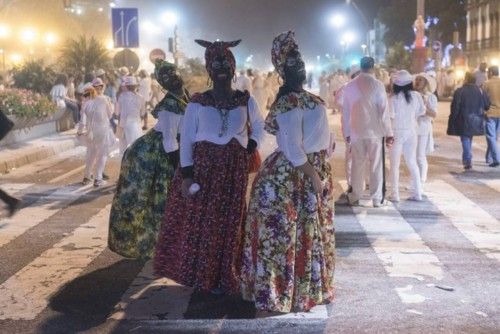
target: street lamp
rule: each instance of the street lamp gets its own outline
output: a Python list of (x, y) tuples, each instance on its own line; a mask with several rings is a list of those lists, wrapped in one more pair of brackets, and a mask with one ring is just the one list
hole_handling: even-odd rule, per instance
[(44, 38), (47, 45), (50, 46), (54, 45), (57, 41), (57, 39), (58, 39), (56, 34), (51, 32), (49, 32), (45, 34), (45, 38)]
[(161, 21), (168, 25), (176, 25), (178, 21), (178, 16), (175, 12), (171, 11), (166, 11), (161, 14)]
[(363, 56), (367, 55), (366, 54), (367, 45), (365, 44), (361, 44), (361, 47), (363, 52)]
[(27, 44), (33, 42), (36, 36), (36, 32), (34, 29), (30, 28), (24, 28), (21, 32), (20, 36), (22, 41)]
[[(178, 60), (179, 56), (178, 49), (178, 42), (177, 25), (179, 17), (178, 17), (177, 13), (176, 13), (172, 11), (166, 11), (161, 14), (161, 19), (163, 23), (169, 26), (174, 25), (174, 36), (171, 44), (172, 46), (171, 51), (173, 55), (175, 65), (178, 65)], [(170, 46), (170, 41), (169, 44)]]
[(330, 24), (336, 28), (340, 28), (340, 27), (344, 26), (346, 20), (345, 16), (344, 16), (340, 14), (335, 14), (331, 16), (330, 20)]
[(10, 36), (10, 30), (9, 26), (2, 24), (0, 24), (0, 38), (6, 38)]

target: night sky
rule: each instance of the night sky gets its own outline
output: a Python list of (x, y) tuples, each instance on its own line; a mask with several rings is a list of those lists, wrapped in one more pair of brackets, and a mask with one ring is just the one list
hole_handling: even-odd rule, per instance
[[(218, 38), (225, 40), (242, 39), (242, 43), (234, 51), (239, 63), (251, 54), (254, 55), (254, 65), (263, 68), (270, 66), (270, 48), (273, 37), (283, 31), (290, 29), (295, 30), (299, 45), (306, 61), (314, 61), (318, 55), (324, 57), (326, 53), (339, 55), (341, 49), (340, 41), (342, 33), (349, 30), (357, 34), (358, 38), (350, 47), (350, 53), (361, 52), (361, 45), (367, 29), (362, 16), (351, 6), (347, 6), (343, 0), (189, 0), (155, 1), (149, 0), (117, 0), (118, 7), (139, 7), (139, 20), (149, 20), (160, 26), (160, 14), (166, 10), (173, 10), (180, 15), (178, 26), (182, 51), (190, 57), (203, 56), (203, 49), (192, 41), (196, 38), (214, 40)], [(363, 13), (368, 22), (372, 22), (381, 5), (386, 5), (390, 0), (360, 0), (355, 2)], [(336, 11), (346, 13), (349, 17), (345, 27), (340, 30), (330, 26), (329, 19)], [(165, 49), (166, 36), (160, 38), (140, 35), (145, 44), (153, 43)], [(168, 31), (173, 29), (161, 28)]]

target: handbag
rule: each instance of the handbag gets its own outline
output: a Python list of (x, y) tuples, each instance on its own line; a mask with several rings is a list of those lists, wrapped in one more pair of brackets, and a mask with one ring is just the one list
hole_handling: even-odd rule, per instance
[[(249, 159), (249, 173), (256, 173), (259, 169), (262, 163), (262, 160), (259, 152), (257, 149), (253, 149), (255, 150), (250, 154)], [(250, 118), (248, 104), (247, 106), (247, 128), (248, 136), (249, 138), (252, 132), (252, 131), (250, 123)]]
[(0, 109), (0, 139), (1, 141), (14, 126), (14, 124)]

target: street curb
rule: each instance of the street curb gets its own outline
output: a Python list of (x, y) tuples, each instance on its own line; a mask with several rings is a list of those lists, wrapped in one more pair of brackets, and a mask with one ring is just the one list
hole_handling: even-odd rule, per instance
[[(71, 138), (58, 138), (56, 143), (52, 143), (48, 140), (40, 143), (38, 146), (36, 142), (28, 147), (29, 148), (2, 148), (2, 151), (6, 149), (9, 151), (5, 152), (0, 152), (0, 174), (5, 174), (14, 168), (18, 168), (31, 163), (51, 157), (74, 148), (79, 145), (77, 139), (72, 136), (67, 136)], [(49, 140), (51, 137), (47, 137)]]

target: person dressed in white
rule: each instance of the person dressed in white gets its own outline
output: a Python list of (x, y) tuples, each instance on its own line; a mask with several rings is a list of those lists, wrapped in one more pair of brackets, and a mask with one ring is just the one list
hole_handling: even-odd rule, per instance
[(425, 107), (421, 95), (417, 92), (413, 90), (413, 77), (407, 70), (401, 70), (396, 73), (393, 83), (393, 94), (390, 98), (390, 102), (392, 125), (394, 133), (394, 143), (390, 153), (390, 168), (392, 191), (392, 200), (399, 203), (399, 185), (400, 163), (402, 153), (411, 176), (411, 184), (412, 196), (408, 199), (418, 201), (422, 200), (422, 193), (419, 169), (416, 161), (417, 139), (417, 119), (425, 114)]
[(236, 79), (235, 83), (233, 85), (233, 89), (243, 91), (241, 92), (247, 91), (252, 94), (252, 82), (248, 76), (246, 74), (245, 70), (241, 69), (240, 74)]
[(267, 105), (270, 94), (270, 90), (269, 90), (263, 77), (261, 73), (257, 73), (254, 80), (253, 85), (253, 92), (254, 90), (253, 96), (257, 102), (259, 107), (259, 109), (263, 114), (264, 118), (267, 114)]
[(142, 97), (136, 93), (137, 85), (137, 81), (135, 77), (131, 76), (124, 77), (123, 85), (125, 88), (119, 97), (115, 109), (115, 113), (119, 118), (118, 128), (122, 128), (117, 132), (121, 131), (120, 140), (120, 149), (122, 153), (138, 138), (142, 135), (141, 122), (141, 116), (145, 111), (145, 103)]
[(329, 79), (325, 70), (321, 74), (321, 75), (318, 80), (319, 80), (319, 95), (322, 100), (328, 105), (328, 101), (329, 83)]
[[(150, 101), (152, 97), (151, 80), (147, 72), (144, 69), (139, 72), (139, 78), (140, 76), (139, 84), (138, 93), (143, 99), (146, 106), (149, 101)], [(143, 125), (142, 130), (146, 130), (147, 128), (148, 114), (145, 106), (144, 113), (145, 114), (141, 114), (141, 116), (143, 121)]]
[(437, 97), (433, 93), (436, 89), (436, 80), (431, 76), (426, 73), (421, 73), (415, 77), (415, 90), (421, 94), (425, 107), (425, 114), (418, 118), (418, 128), (417, 132), (418, 136), (417, 149), (417, 164), (419, 168), (421, 184), (423, 184), (427, 181), (428, 168), (427, 155), (434, 151), (433, 128), (432, 119), (436, 117), (437, 113)]
[(370, 57), (364, 57), (360, 60), (361, 72), (357, 77), (346, 84), (343, 94), (343, 110), (342, 125), (346, 141), (351, 143), (352, 161), (352, 174), (351, 178), (352, 190), (348, 197), (350, 205), (358, 205), (363, 191), (365, 165), (369, 164), (370, 174), (370, 182), (369, 187), (371, 199), (375, 207), (383, 206), (383, 181), (382, 144), (384, 136), (387, 147), (391, 146), (394, 140), (391, 126), (387, 96), (383, 83), (376, 79), (373, 74), (374, 68), (374, 59)]
[(81, 114), (81, 120), (77, 132), (77, 136), (85, 136), (87, 145), (86, 162), (84, 172), (84, 178), (82, 182), (85, 185), (91, 182), (92, 174), (95, 175), (94, 187), (98, 187), (104, 185), (103, 177), (103, 173), (109, 152), (114, 142), (114, 135), (110, 125), (109, 120), (112, 115), (113, 111), (106, 98), (97, 95), (90, 82), (84, 88), (84, 95), (83, 93), (84, 102)]

